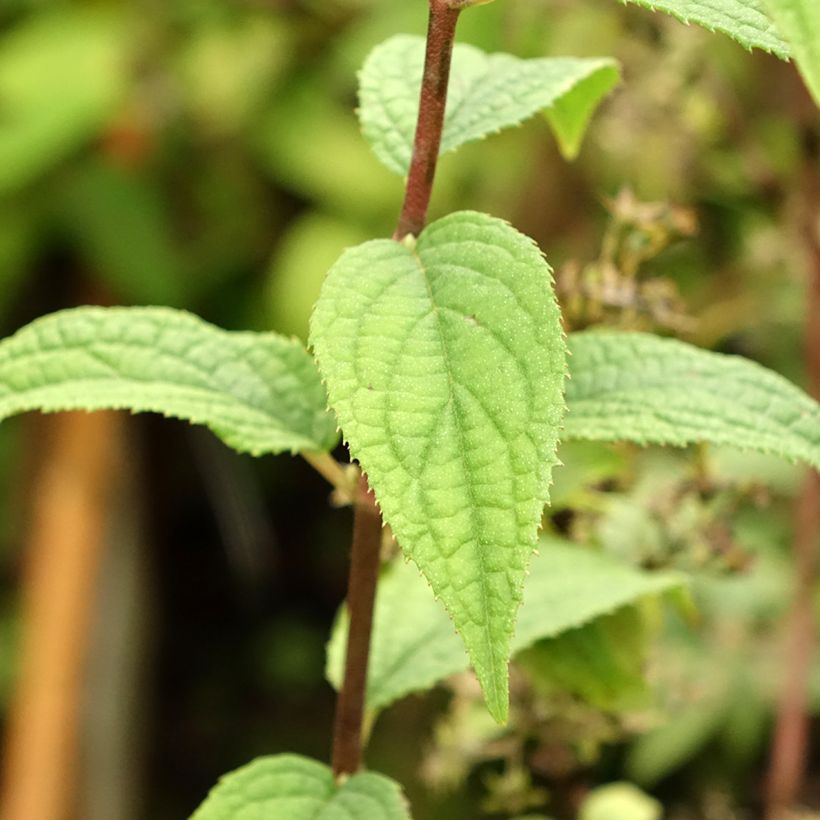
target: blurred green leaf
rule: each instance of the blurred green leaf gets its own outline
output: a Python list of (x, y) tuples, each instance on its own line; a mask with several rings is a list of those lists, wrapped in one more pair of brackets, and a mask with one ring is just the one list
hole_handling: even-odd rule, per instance
[(780, 31), (788, 41), (795, 61), (816, 103), (820, 106), (820, 2), (816, 0), (763, 0), (766, 6)]
[(0, 39), (0, 195), (13, 192), (28, 184), (99, 134), (117, 111), (126, 90), (127, 31), (123, 19), (98, 9), (72, 9), (35, 15)]
[[(528, 648), (541, 639), (554, 637), (647, 596), (673, 590), (685, 584), (684, 576), (673, 573), (650, 573), (635, 569), (604, 554), (591, 551), (553, 537), (543, 536), (538, 555), (533, 557), (524, 590), (524, 597), (512, 643), (514, 653)], [(429, 588), (412, 565), (398, 562), (383, 573), (378, 587), (367, 693), (367, 707), (374, 713), (407, 694), (428, 689), (444, 678), (467, 669), (468, 662), (452, 624), (441, 604), (434, 599)], [(337, 688), (341, 680), (347, 629), (346, 613), (344, 608), (337, 619), (328, 649), (327, 677)]]
[(584, 802), (579, 815), (579, 820), (661, 820), (663, 809), (660, 803), (644, 793), (634, 785), (627, 783), (613, 783), (594, 789)]
[[(546, 111), (564, 153), (571, 157), (577, 154), (585, 127), (599, 102), (619, 82), (618, 62), (605, 58), (545, 58), (524, 60), (502, 53), (489, 55), (472, 46), (457, 43), (454, 50), (441, 148), (442, 154), (521, 122), (541, 111)], [(376, 47), (367, 59), (360, 75), (360, 117), (363, 132), (381, 161), (391, 170), (404, 175), (409, 168), (419, 102), (419, 90), (423, 70), (425, 43), (423, 38), (399, 34)]]

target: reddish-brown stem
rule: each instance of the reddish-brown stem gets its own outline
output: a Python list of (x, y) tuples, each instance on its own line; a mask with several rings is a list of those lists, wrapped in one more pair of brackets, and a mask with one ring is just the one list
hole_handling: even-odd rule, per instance
[(452, 7), (446, 0), (430, 0), (430, 12), (425, 63), (420, 95), (419, 112), (412, 156), (403, 206), (393, 239), (401, 240), (409, 234), (417, 236), (425, 225), (440, 148), (446, 103), (455, 30), (460, 10)]
[[(807, 476), (797, 508), (793, 549), (795, 582), (792, 605), (786, 624), (783, 684), (779, 696), (767, 789), (767, 820), (782, 820), (798, 799), (805, 773), (809, 728), (809, 682), (814, 634), (814, 597), (820, 547), (820, 474), (813, 471)], [(820, 180), (816, 170), (820, 154), (820, 137), (814, 125), (814, 106), (805, 94), (804, 109), (808, 111), (805, 133), (805, 160), (801, 209), (801, 228), (807, 253), (808, 277), (805, 336), (805, 354), (810, 393), (820, 401), (820, 238), (817, 232), (817, 216), (820, 211)]]
[(362, 733), (368, 664), (376, 587), (379, 569), (382, 528), (381, 517), (364, 475), (360, 479), (359, 491), (354, 510), (354, 521), (347, 603), (349, 623), (344, 680), (338, 696), (335, 719), (332, 758), (333, 772), (337, 776), (355, 773), (360, 768), (362, 757)]
[[(349, 625), (344, 678), (337, 701), (332, 754), (332, 766), (336, 777), (355, 773), (362, 764), (362, 739), (368, 664), (376, 588), (380, 562), (382, 520), (373, 495), (363, 474), (354, 511), (354, 528), (347, 602)], [(425, 63), (412, 159), (403, 206), (393, 239), (401, 240), (409, 234), (418, 235), (424, 227), (440, 148), (455, 29), (460, 9), (451, 7), (447, 0), (431, 0)], [(455, 5), (461, 0), (449, 0)]]

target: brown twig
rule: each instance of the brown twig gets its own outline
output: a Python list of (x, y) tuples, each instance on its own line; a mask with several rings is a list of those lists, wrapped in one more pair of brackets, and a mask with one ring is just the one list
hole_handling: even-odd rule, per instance
[(446, 103), (455, 30), (460, 9), (451, 7), (446, 0), (430, 0), (430, 8), (425, 63), (420, 95), (419, 112), (412, 156), (402, 211), (393, 238), (399, 240), (408, 235), (418, 235), (425, 225), (440, 148)]
[[(815, 632), (813, 599), (816, 584), (820, 543), (820, 474), (812, 470), (807, 476), (796, 512), (794, 545), (794, 586), (792, 607), (786, 622), (784, 668), (784, 677), (779, 697), (767, 787), (767, 820), (782, 820), (798, 799), (805, 773), (809, 726), (809, 682), (813, 641)], [(800, 219), (808, 265), (808, 277), (805, 334), (805, 357), (810, 393), (820, 401), (820, 238), (818, 218), (820, 211), (820, 175), (817, 170), (820, 159), (820, 137), (815, 124), (816, 110), (805, 93), (803, 109), (807, 111), (804, 144), (803, 186)]]
[[(344, 678), (337, 701), (332, 754), (333, 771), (337, 777), (354, 773), (360, 768), (362, 760), (362, 738), (368, 663), (375, 596), (380, 560), (382, 520), (366, 478), (362, 474), (354, 514), (354, 528), (347, 602), (349, 625)], [(440, 148), (455, 30), (460, 8), (454, 8), (445, 0), (431, 0), (426, 54), (414, 148), (403, 206), (393, 238), (400, 240), (409, 234), (418, 235), (424, 227)], [(462, 7), (460, 0), (450, 0)]]

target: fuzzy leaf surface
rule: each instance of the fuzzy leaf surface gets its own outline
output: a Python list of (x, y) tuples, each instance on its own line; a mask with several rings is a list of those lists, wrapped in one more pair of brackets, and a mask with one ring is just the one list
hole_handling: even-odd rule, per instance
[(336, 442), (335, 421), (327, 411), (325, 394), (312, 358), (298, 342), (271, 333), (227, 332), (185, 312), (166, 308), (117, 308), (81, 307), (41, 317), (0, 343), (0, 420), (25, 411), (128, 409), (134, 412), (153, 412), (205, 425), (237, 451), (255, 454), (329, 450)]
[(508, 651), (527, 566), (545, 504), (564, 406), (565, 348), (549, 268), (534, 243), (501, 220), (471, 212), (457, 212), (433, 224), (420, 235), (414, 248), (391, 240), (375, 240), (347, 251), (329, 272), (312, 318), (310, 338), (351, 453), (367, 474), (383, 512), (405, 553), (417, 564), (453, 617), (481, 682), (490, 711), (500, 721), (506, 716)]
[(570, 378), (567, 383), (568, 411), (562, 438), (685, 446), (699, 441), (768, 453), (808, 464), (820, 470), (820, 405), (789, 381), (752, 361), (739, 357), (706, 351), (679, 341), (636, 332), (586, 331), (569, 336)]
[[(649, 9), (667, 13), (686, 23), (695, 23), (711, 31), (720, 32), (727, 35), (748, 49), (757, 48), (770, 52), (783, 59), (789, 59), (789, 46), (779, 32), (776, 24), (766, 9), (766, 0), (622, 0), (622, 2), (631, 2)], [(804, 0), (809, 4), (816, 0)]]
[(820, 2), (816, 0), (764, 0), (769, 12), (783, 36), (787, 39), (798, 68), (816, 103), (820, 106)]
[[(617, 61), (606, 58), (544, 58), (523, 60), (507, 54), (488, 54), (470, 45), (458, 44), (454, 48), (441, 148), (442, 154), (528, 119), (541, 111), (545, 111), (563, 152), (570, 158), (577, 154), (584, 131), (596, 107), (620, 79)], [(411, 159), (426, 44), (423, 38), (398, 34), (371, 51), (360, 75), (359, 114), (363, 132), (381, 161), (390, 169), (403, 175), (407, 173)]]
[(314, 760), (293, 754), (284, 754), (259, 759), (223, 777), (192, 816), (190, 820), (411, 820), (407, 804), (397, 783), (382, 775), (369, 772), (357, 773), (339, 785), (328, 767)]
[[(533, 558), (524, 588), (524, 600), (511, 646), (513, 653), (529, 648), (543, 639), (556, 637), (647, 596), (683, 587), (684, 576), (669, 572), (648, 572), (636, 569), (604, 554), (585, 549), (552, 536), (542, 536), (538, 555)], [(367, 691), (367, 708), (374, 712), (411, 693), (426, 690), (445, 678), (469, 668), (446, 610), (431, 596), (429, 588), (412, 565), (399, 562), (385, 570), (378, 587)], [(327, 677), (338, 688), (341, 682), (347, 631), (346, 613), (342, 609), (328, 646)]]

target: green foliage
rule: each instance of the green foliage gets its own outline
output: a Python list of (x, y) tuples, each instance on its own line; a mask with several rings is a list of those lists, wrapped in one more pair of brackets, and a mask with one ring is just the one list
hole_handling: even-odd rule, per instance
[(570, 378), (567, 385), (568, 412), (563, 437), (568, 438), (681, 446), (700, 441), (749, 449), (804, 462), (820, 469), (820, 407), (812, 398), (778, 375), (749, 360), (705, 351), (673, 339), (663, 339), (649, 334), (591, 331), (570, 335)]
[(549, 269), (536, 245), (501, 220), (462, 211), (428, 226), (413, 246), (388, 240), (372, 241), (346, 252), (328, 274), (312, 318), (311, 341), (352, 455), (358, 459), (404, 552), (415, 561), (450, 612), (470, 654), (493, 716), (506, 719), (509, 644), (524, 577), (545, 502), (564, 404), (565, 349)]
[(120, 409), (155, 412), (205, 425), (235, 449), (253, 454), (328, 450), (336, 442), (335, 423), (325, 408), (325, 396), (315, 366), (301, 344), (274, 334), (228, 333), (188, 313), (165, 308), (105, 308), (87, 307), (63, 311), (38, 319), (0, 343), (0, 418), (31, 410), (42, 411)]
[[(789, 46), (779, 34), (777, 28), (766, 12), (765, 4), (771, 0), (623, 0), (654, 10), (666, 12), (687, 23), (695, 23), (710, 30), (724, 33), (747, 48), (757, 48), (771, 52), (785, 60), (789, 55)], [(814, 0), (804, 0), (810, 4)]]
[(125, 28), (108, 13), (90, 10), (43, 13), (9, 34), (0, 43), (0, 100), (3, 106), (0, 121), (0, 194), (11, 193), (30, 183), (92, 138), (104, 123), (111, 119), (125, 91)]
[(259, 759), (223, 777), (204, 802), (192, 816), (191, 820), (303, 820), (410, 820), (409, 810), (399, 786), (387, 777), (371, 772), (359, 773), (338, 784), (327, 766), (307, 758), (288, 754)]
[(554, 692), (568, 692), (579, 696), (586, 702), (600, 709), (617, 711), (638, 707), (646, 702), (649, 690), (644, 675), (647, 635), (643, 614), (639, 606), (625, 606), (611, 614), (602, 616), (582, 626), (568, 630), (553, 638), (542, 640), (521, 656), (519, 660), (530, 676), (536, 688), (546, 694)]
[[(544, 110), (565, 154), (572, 157), (577, 154), (584, 131), (597, 105), (618, 82), (619, 70), (616, 61), (609, 59), (547, 58), (524, 60), (502, 53), (489, 55), (472, 46), (457, 44), (454, 51), (441, 148), (442, 154), (521, 122)], [(360, 79), (360, 116), (363, 132), (381, 161), (392, 170), (404, 175), (409, 167), (419, 103), (418, 91), (422, 76), (425, 44), (423, 38), (400, 35), (390, 39), (375, 48), (365, 63)]]
[(816, 102), (820, 106), (820, 4), (815, 0), (764, 0), (768, 10), (781, 32), (789, 42), (793, 56), (802, 75)]
[[(603, 554), (581, 548), (554, 537), (542, 537), (539, 554), (532, 559), (524, 590), (524, 597), (511, 647), (513, 653), (527, 649), (543, 639), (556, 637), (648, 596), (680, 588), (684, 582), (683, 576), (672, 573), (651, 573), (632, 568)], [(428, 689), (446, 677), (465, 670), (468, 664), (450, 620), (441, 605), (432, 598), (429, 588), (412, 565), (397, 562), (385, 572), (378, 587), (367, 693), (367, 706), (374, 713), (407, 694)], [(327, 678), (338, 687), (342, 673), (347, 628), (344, 610), (337, 620), (328, 650)]]

